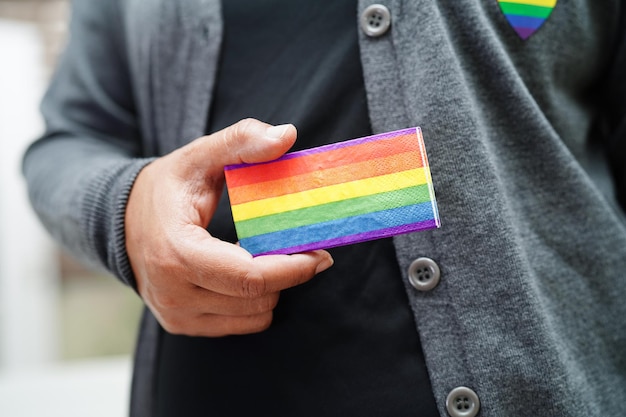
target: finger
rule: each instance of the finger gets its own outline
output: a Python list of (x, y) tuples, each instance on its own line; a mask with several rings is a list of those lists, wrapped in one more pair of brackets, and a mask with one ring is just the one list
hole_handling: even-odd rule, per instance
[(203, 293), (204, 302), (198, 306), (198, 311), (207, 314), (212, 314), (230, 316), (248, 316), (271, 312), (276, 306), (279, 300), (280, 292), (266, 294), (257, 298), (244, 298), (227, 296), (207, 291), (197, 286), (196, 290)]
[(289, 255), (276, 255), (260, 256), (253, 259), (254, 266), (262, 276), (265, 282), (265, 287), (268, 292), (272, 292), (279, 291), (299, 285), (308, 281), (316, 275), (332, 266), (334, 262), (330, 254), (327, 251), (321, 250)]
[(285, 153), (295, 142), (297, 135), (296, 129), (292, 124), (273, 126), (254, 119), (245, 119), (211, 135), (197, 139), (188, 146), (181, 149), (184, 153), (187, 167), (195, 171), (201, 166), (207, 176), (221, 175), (224, 166), (232, 164), (262, 162), (276, 159)]
[(257, 298), (247, 298), (235, 297), (221, 294), (210, 291), (192, 284), (187, 285), (180, 285), (173, 291), (151, 292), (151, 305), (165, 314), (179, 314), (186, 313), (194, 315), (203, 314), (212, 314), (232, 316), (249, 316), (268, 312), (273, 310), (277, 305), (280, 293), (278, 292), (265, 294)]
[(229, 316), (210, 314), (201, 315), (191, 318), (182, 316), (166, 321), (161, 321), (162, 327), (170, 333), (190, 336), (213, 337), (221, 337), (231, 335), (238, 335), (258, 333), (263, 331), (270, 327), (273, 317), (273, 312), (269, 312), (247, 316)]
[(310, 279), (316, 274), (330, 267), (333, 263), (332, 257), (325, 251), (314, 251), (301, 254), (289, 255), (275, 255), (261, 256), (254, 258), (241, 247), (206, 236), (203, 243), (197, 242), (189, 246), (189, 264), (197, 266), (186, 275), (191, 282), (205, 289), (229, 296), (248, 298), (256, 298), (266, 294), (273, 293), (304, 283)]

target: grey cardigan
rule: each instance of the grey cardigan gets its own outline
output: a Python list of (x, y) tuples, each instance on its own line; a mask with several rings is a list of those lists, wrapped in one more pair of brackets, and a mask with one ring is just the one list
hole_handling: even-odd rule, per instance
[[(417, 292), (403, 276), (422, 345), (440, 415), (446, 416), (445, 398), (454, 387), (468, 386), (479, 395), (482, 417), (623, 416), (626, 390), (626, 221), (613, 196), (626, 194), (626, 94), (625, 3), (617, 0), (560, 0), (544, 25), (529, 40), (521, 40), (504, 17), (496, 0), (383, 0), (391, 13), (391, 30), (377, 39), (360, 32), (360, 44), (372, 129), (379, 132), (419, 125), (423, 127), (443, 228), (394, 238), (398, 260), (403, 272), (416, 257), (432, 257), (441, 269), (441, 281), (433, 291)], [(169, 152), (204, 133), (221, 41), (222, 25), (218, 0), (75, 0), (71, 40), (42, 107), (47, 123), (46, 133), (28, 152), (23, 163), (33, 205), (52, 234), (82, 259), (102, 265), (126, 283), (135, 284), (124, 247), (124, 209), (135, 175), (151, 158)], [(155, 365), (157, 324), (150, 314), (145, 314), (137, 352), (132, 410), (134, 416), (151, 416), (151, 375)], [(373, 1), (361, 0), (355, 13), (355, 31), (361, 11)]]

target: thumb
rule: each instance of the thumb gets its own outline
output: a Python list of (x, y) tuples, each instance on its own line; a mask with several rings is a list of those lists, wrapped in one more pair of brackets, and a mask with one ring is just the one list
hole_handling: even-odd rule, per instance
[(196, 168), (203, 167), (208, 175), (221, 173), (225, 165), (244, 163), (263, 162), (275, 159), (283, 155), (295, 142), (297, 135), (296, 128), (290, 124), (275, 126), (270, 125), (254, 119), (245, 119), (211, 135), (202, 137), (191, 143), (187, 155), (190, 159), (191, 165)]

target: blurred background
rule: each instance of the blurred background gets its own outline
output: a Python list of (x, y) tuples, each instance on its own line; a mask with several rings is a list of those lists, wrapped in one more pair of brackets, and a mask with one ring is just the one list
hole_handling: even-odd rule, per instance
[(115, 417), (127, 415), (132, 354), (141, 306), (138, 297), (112, 277), (84, 269), (50, 240), (31, 210), (27, 200), (25, 185), (20, 173), (20, 159), (25, 149), (42, 131), (42, 122), (38, 112), (38, 105), (66, 39), (66, 28), (70, 10), (66, 0), (0, 0), (0, 413), (0, 417), (45, 416), (100, 416)]

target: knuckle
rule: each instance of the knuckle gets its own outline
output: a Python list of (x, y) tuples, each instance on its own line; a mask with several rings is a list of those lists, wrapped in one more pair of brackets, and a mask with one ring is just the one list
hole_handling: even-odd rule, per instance
[(244, 142), (247, 137), (251, 135), (254, 130), (255, 120), (251, 118), (246, 118), (239, 121), (232, 126), (233, 127), (226, 132), (230, 133), (225, 136), (226, 146), (234, 151), (238, 149), (242, 142)]
[(278, 301), (278, 296), (274, 294), (270, 294), (260, 298), (248, 300), (245, 310), (248, 314), (252, 314), (253, 315), (266, 313), (271, 312), (276, 308)]
[(162, 311), (175, 310), (180, 306), (180, 301), (177, 297), (168, 293), (158, 293), (153, 296), (153, 300), (155, 307)]
[(260, 312), (268, 312), (273, 311), (276, 307), (278, 303), (279, 297), (279, 293), (274, 293), (276, 294), (271, 294), (263, 299)]
[(251, 318), (249, 322), (249, 329), (250, 333), (255, 333), (262, 332), (266, 330), (271, 326), (273, 319), (273, 312), (267, 312), (267, 313), (256, 315)]
[(260, 129), (262, 125), (261, 122), (253, 118), (246, 118), (239, 121), (233, 125), (228, 138), (228, 142), (235, 145), (239, 146), (249, 138), (260, 134), (261, 133)]
[(164, 330), (171, 334), (176, 335), (187, 335), (187, 330), (185, 325), (185, 321), (177, 317), (171, 316), (173, 315), (162, 314), (159, 321)]
[(234, 133), (237, 135), (244, 135), (248, 133), (254, 126), (258, 121), (252, 118), (244, 118), (236, 123), (234, 126)]
[(181, 262), (179, 254), (168, 246), (163, 244), (146, 253), (146, 264), (150, 266), (149, 274), (151, 281), (159, 283), (165, 283), (170, 281), (172, 277), (178, 276), (181, 272)]
[(262, 296), (266, 293), (266, 282), (262, 275), (255, 273), (251, 272), (247, 272), (243, 277), (241, 281), (241, 286), (240, 293), (242, 297), (249, 298), (258, 298)]

